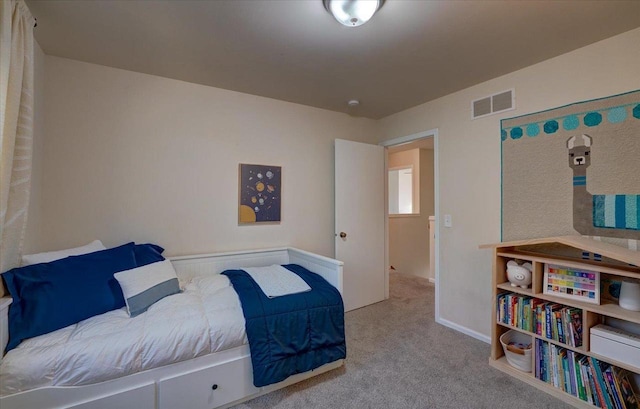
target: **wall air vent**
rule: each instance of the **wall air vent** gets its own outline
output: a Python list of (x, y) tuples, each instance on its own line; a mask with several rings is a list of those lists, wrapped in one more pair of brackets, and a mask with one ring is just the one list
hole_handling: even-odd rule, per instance
[(472, 115), (472, 119), (476, 119), (497, 113), (515, 109), (515, 90), (511, 89), (472, 101), (471, 107)]

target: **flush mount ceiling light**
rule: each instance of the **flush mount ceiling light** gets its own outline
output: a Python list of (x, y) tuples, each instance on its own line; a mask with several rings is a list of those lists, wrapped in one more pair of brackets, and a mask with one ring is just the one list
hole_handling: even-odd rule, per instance
[(381, 8), (385, 0), (323, 0), (323, 4), (326, 10), (333, 15), (336, 20), (342, 24), (349, 27), (357, 27), (369, 21), (374, 14)]

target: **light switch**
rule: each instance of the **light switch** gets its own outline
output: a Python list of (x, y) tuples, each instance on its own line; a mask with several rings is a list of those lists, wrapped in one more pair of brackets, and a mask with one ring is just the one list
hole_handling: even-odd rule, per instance
[(452, 227), (452, 216), (447, 214), (445, 215), (444, 216), (444, 226), (449, 228)]

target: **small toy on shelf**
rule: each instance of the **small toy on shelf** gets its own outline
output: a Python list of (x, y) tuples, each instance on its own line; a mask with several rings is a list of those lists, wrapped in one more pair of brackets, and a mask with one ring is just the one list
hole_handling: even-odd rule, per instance
[(521, 265), (515, 260), (510, 260), (507, 264), (507, 278), (513, 287), (528, 288), (532, 281), (532, 268), (533, 270), (532, 263), (526, 262)]

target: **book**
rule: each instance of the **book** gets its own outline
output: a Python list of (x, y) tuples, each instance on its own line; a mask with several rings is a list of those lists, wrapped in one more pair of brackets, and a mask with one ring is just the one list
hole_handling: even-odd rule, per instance
[(526, 298), (523, 303), (523, 316), (524, 318), (523, 323), (523, 327), (526, 331), (533, 332), (532, 323), (532, 312), (531, 307), (532, 301), (530, 298)]
[(607, 370), (611, 370), (611, 365), (603, 361), (596, 360), (600, 368), (600, 372), (602, 377), (602, 382), (604, 385), (604, 389), (608, 396), (604, 397), (606, 398), (608, 403), (610, 403), (612, 408), (617, 408), (624, 409), (616, 403), (615, 394), (615, 390), (610, 384), (607, 377)]
[(536, 334), (542, 336), (545, 332), (544, 315), (545, 305), (544, 301), (536, 306)]
[(552, 336), (551, 316), (551, 312), (552, 304), (547, 303), (546, 305), (545, 303), (545, 332), (544, 336), (549, 339), (553, 339)]
[(555, 310), (554, 313), (556, 326), (556, 330), (557, 338), (553, 338), (562, 343), (566, 343), (565, 340), (563, 328), (563, 325), (562, 310)]
[(588, 367), (585, 362), (585, 358), (583, 355), (578, 362), (580, 367), (580, 371), (582, 376), (583, 384), (585, 390), (586, 400), (589, 403), (597, 406), (593, 398), (593, 395), (589, 380)]
[(543, 365), (544, 380), (548, 383), (552, 383), (551, 380), (551, 364), (549, 359), (550, 351), (550, 344), (546, 342), (543, 342), (543, 352), (544, 356)]
[(574, 347), (579, 347), (583, 345), (582, 338), (583, 340), (582, 331), (583, 331), (582, 324), (582, 310), (578, 309), (572, 309), (570, 315), (571, 316), (570, 323), (572, 330), (574, 339), (573, 344)]
[(594, 389), (597, 395), (597, 399), (599, 403), (599, 407), (605, 408), (612, 407), (609, 405), (607, 405), (607, 401), (605, 399), (604, 392), (601, 388), (599, 380), (597, 379), (602, 377), (598, 375), (598, 371), (596, 371), (596, 367), (600, 368), (595, 361), (597, 361), (593, 358), (587, 358), (590, 367), (591, 377), (592, 375)]
[(594, 380), (599, 396), (604, 408), (613, 408), (615, 407), (610, 397), (607, 389), (605, 385), (604, 378), (601, 370), (600, 363), (596, 358), (590, 357), (590, 361), (593, 367)]
[(559, 371), (557, 359), (557, 347), (553, 344), (549, 344), (550, 346), (549, 360), (551, 365), (550, 366), (552, 385), (557, 388), (559, 387)]
[(532, 328), (532, 332), (534, 332), (538, 335), (542, 335), (542, 323), (541, 316), (542, 306), (544, 303), (542, 300), (535, 298), (532, 301), (533, 321)]
[(629, 378), (629, 372), (625, 370), (620, 368), (614, 367), (613, 370), (614, 379), (618, 384), (623, 403), (625, 409), (636, 409), (640, 408), (639, 400), (638, 396), (633, 389), (632, 384)]
[(567, 350), (567, 364), (569, 373), (570, 387), (570, 393), (574, 396), (578, 396), (577, 375), (575, 369), (575, 354), (572, 350)]
[(614, 402), (617, 409), (625, 409), (623, 404), (622, 399), (617, 386), (614, 379), (612, 367), (613, 366), (609, 365), (603, 372), (610, 392)]
[(578, 356), (575, 354), (573, 363), (574, 367), (575, 381), (576, 383), (577, 395), (581, 400), (586, 401), (586, 394), (584, 385), (582, 377), (582, 374), (579, 362)]
[(570, 379), (568, 364), (567, 354), (567, 350), (563, 349), (560, 349), (558, 357), (560, 362), (561, 372), (561, 377), (562, 381), (561, 384), (561, 388), (566, 392), (570, 393), (571, 388), (570, 385)]
[(594, 375), (593, 370), (586, 357), (585, 358), (585, 368), (589, 381), (593, 403), (598, 407), (603, 407), (601, 399), (600, 401), (600, 396), (596, 387), (596, 383), (594, 379)]
[(563, 311), (563, 327), (567, 344), (571, 346), (575, 346), (573, 343), (574, 339), (574, 335), (571, 324), (571, 307), (566, 307)]

